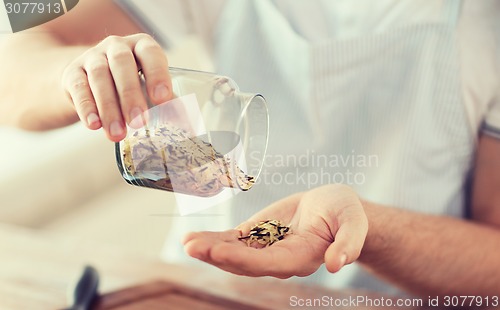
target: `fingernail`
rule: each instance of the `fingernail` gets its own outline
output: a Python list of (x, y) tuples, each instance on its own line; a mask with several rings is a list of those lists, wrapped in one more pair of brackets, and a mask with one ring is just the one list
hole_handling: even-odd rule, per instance
[(115, 121), (111, 123), (110, 128), (110, 132), (111, 136), (116, 136), (114, 137), (121, 136), (124, 132), (124, 130), (120, 122), (119, 121)]
[(139, 128), (144, 126), (144, 117), (143, 112), (140, 108), (136, 107), (132, 109), (130, 113), (130, 126), (133, 128)]
[(343, 267), (346, 263), (347, 259), (347, 255), (345, 254), (343, 254), (340, 259), (340, 267)]
[(100, 121), (100, 120), (97, 114), (95, 113), (90, 113), (87, 117), (87, 125), (89, 126)]
[(154, 98), (157, 100), (166, 100), (168, 96), (169, 92), (167, 86), (163, 84), (161, 84), (157, 86), (156, 87), (154, 90)]

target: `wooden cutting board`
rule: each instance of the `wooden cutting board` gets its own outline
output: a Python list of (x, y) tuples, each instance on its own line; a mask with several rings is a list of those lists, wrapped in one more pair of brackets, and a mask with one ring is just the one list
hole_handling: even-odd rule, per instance
[(200, 291), (170, 283), (162, 281), (157, 281), (103, 295), (96, 301), (95, 310), (175, 310), (196, 309), (203, 310), (233, 310), (237, 309), (248, 310), (260, 310), (267, 309), (226, 299)]

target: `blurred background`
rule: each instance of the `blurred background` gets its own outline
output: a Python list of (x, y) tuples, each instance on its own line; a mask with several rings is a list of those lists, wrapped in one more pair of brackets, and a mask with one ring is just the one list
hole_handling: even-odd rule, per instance
[[(90, 131), (79, 123), (72, 126), (47, 132), (28, 132), (0, 126), (0, 161), (1, 165), (0, 182), (0, 224), (4, 224), (32, 228), (48, 234), (64, 235), (83, 242), (93, 242), (139, 252), (143, 255), (158, 256), (169, 228), (170, 220), (178, 214), (174, 197), (171, 193), (128, 185), (121, 177), (115, 162), (114, 144), (106, 139), (102, 131)], [(196, 37), (187, 37), (175, 49), (168, 52), (170, 66), (212, 71), (212, 66), (203, 44)]]

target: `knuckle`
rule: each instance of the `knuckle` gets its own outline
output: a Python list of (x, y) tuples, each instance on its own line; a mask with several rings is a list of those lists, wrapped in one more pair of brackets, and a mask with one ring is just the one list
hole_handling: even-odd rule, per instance
[(146, 40), (155, 41), (154, 38), (150, 35), (146, 33), (140, 33), (139, 35), (138, 33), (139, 40)]
[(82, 78), (81, 79), (82, 74), (82, 70), (72, 67), (68, 67), (63, 71), (62, 75), (61, 80), (63, 86), (68, 89), (72, 89), (73, 88), (73, 84), (80, 84), (86, 80)]
[(95, 105), (94, 101), (92, 99), (88, 98), (84, 98), (75, 103), (75, 106), (79, 108), (79, 109), (83, 111), (93, 109), (93, 108)]
[(114, 50), (109, 52), (108, 55), (108, 59), (112, 59), (113, 61), (122, 62), (124, 62), (133, 59), (133, 55), (131, 51), (126, 49), (121, 49), (119, 50)]
[(61, 76), (61, 80), (60, 80), (63, 87), (67, 87), (70, 75), (70, 71), (69, 68), (65, 68)]
[(118, 92), (121, 100), (124, 101), (129, 102), (133, 100), (136, 101), (140, 93), (140, 88), (139, 88), (134, 85), (124, 85), (118, 89)]
[(63, 71), (62, 76), (62, 80), (67, 80), (72, 76), (76, 75), (77, 72), (81, 70), (76, 69), (78, 68), (72, 64), (69, 64)]
[(88, 81), (84, 79), (75, 79), (77, 80), (72, 80), (68, 85), (70, 86), (68, 87), (70, 92), (78, 92), (84, 90), (84, 91), (88, 89), (89, 85)]
[(149, 54), (156, 53), (162, 53), (163, 55), (163, 51), (161, 47), (157, 42), (152, 39), (141, 39), (136, 46), (136, 52), (141, 53)]
[(76, 106), (78, 104), (75, 99), (81, 98), (88, 97), (87, 93), (89, 92), (90, 87), (89, 82), (83, 68), (74, 66), (69, 66), (63, 71), (61, 83), (63, 88), (73, 100), (73, 104)]
[(101, 102), (101, 107), (105, 109), (113, 109), (117, 107), (117, 101), (115, 99), (109, 98), (107, 99), (103, 99)]
[(87, 73), (95, 75), (101, 75), (109, 72), (109, 66), (107, 62), (100, 61), (102, 62), (94, 62), (87, 65), (86, 68)]
[(161, 82), (165, 81), (167, 79), (167, 75), (166, 70), (160, 67), (151, 67), (153, 68), (148, 68), (147, 73), (146, 81), (148, 86), (154, 86)]
[(110, 45), (115, 44), (119, 42), (122, 42), (123, 38), (119, 36), (114, 35), (110, 35), (101, 41), (101, 44), (106, 45)]

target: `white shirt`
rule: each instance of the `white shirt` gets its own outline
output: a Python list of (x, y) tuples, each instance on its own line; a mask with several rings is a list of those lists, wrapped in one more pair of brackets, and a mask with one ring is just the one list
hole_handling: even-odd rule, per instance
[[(213, 209), (222, 215), (211, 220), (206, 217), (179, 219), (175, 232), (208, 229), (220, 230), (233, 227), (270, 202), (292, 193), (337, 180), (331, 177), (338, 174), (363, 197), (375, 202), (421, 212), (461, 217), (467, 215), (465, 181), (469, 172), (477, 136), (481, 132), (500, 138), (500, 79), (499, 74), (500, 4), (495, 1), (438, 1), (384, 0), (378, 1), (360, 0), (228, 1), (122, 0), (126, 7), (135, 11), (135, 16), (148, 26), (150, 32), (169, 46), (175, 46), (183, 35), (199, 33), (212, 49), (217, 72), (231, 76), (246, 91), (261, 92), (269, 101), (271, 122), (269, 156), (266, 168), (269, 177), (249, 192), (235, 197), (234, 206)], [(389, 291), (390, 287), (352, 265), (335, 275), (319, 272), (309, 279), (334, 287), (350, 286)], [(327, 167), (315, 164), (321, 156), (336, 156), (347, 163)], [(173, 244), (168, 242), (165, 257), (185, 260), (185, 255), (175, 251)], [(281, 164), (286, 154), (309, 159), (307, 163), (293, 162)], [(364, 165), (355, 159), (376, 155), (377, 161)], [(347, 173), (363, 176), (364, 182), (346, 181)], [(326, 177), (314, 182), (308, 177)], [(272, 177), (282, 177), (280, 185)], [(305, 176), (306, 182), (300, 179), (295, 176)]]
[[(484, 122), (486, 126), (481, 129), (487, 133), (496, 136), (500, 135), (500, 21), (500, 4), (495, 0), (477, 1), (465, 0), (462, 5), (462, 10), (457, 30), (457, 37), (461, 45), (462, 71), (464, 103), (469, 121), (472, 130), (478, 130)], [(369, 33), (380, 33), (388, 29), (399, 27), (414, 23), (436, 19), (443, 1), (429, 1), (424, 5), (418, 1), (379, 0), (375, 2), (370, 0), (340, 0), (332, 1), (328, 0), (312, 1), (299, 0), (292, 3), (286, 0), (277, 0), (276, 5), (294, 29), (309, 41), (316, 42), (330, 38), (346, 39)], [(209, 45), (213, 45), (213, 37), (218, 18), (224, 7), (225, 0), (164, 0), (160, 1), (150, 0), (117, 0), (119, 4), (123, 5), (135, 18), (148, 31), (167, 47), (173, 47), (189, 35), (196, 34), (202, 37)]]

